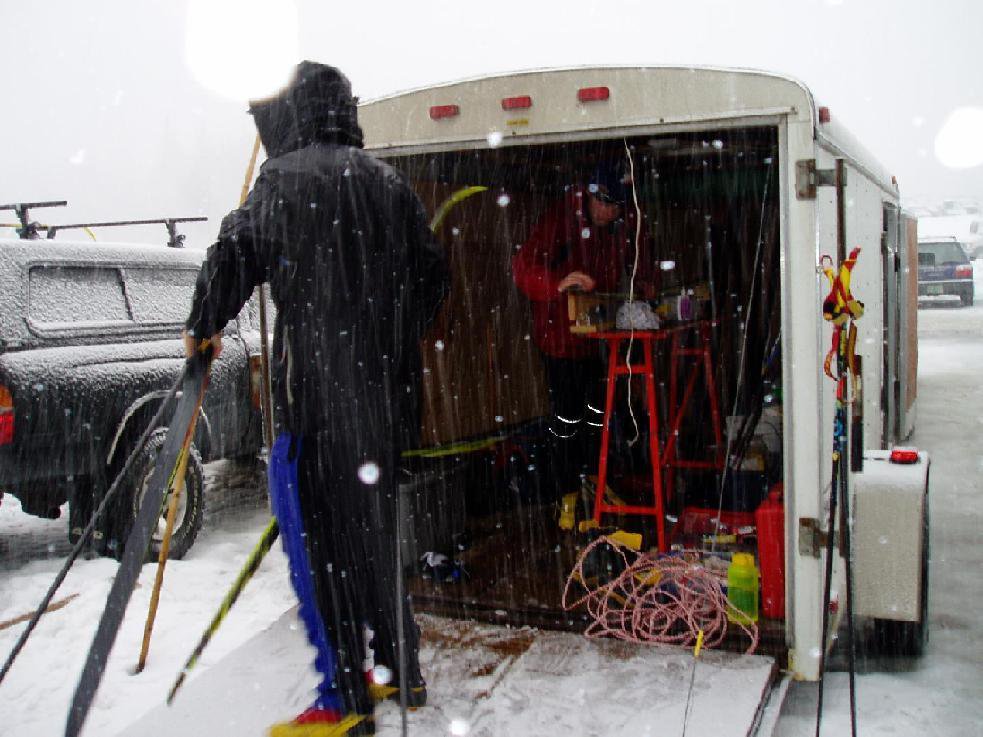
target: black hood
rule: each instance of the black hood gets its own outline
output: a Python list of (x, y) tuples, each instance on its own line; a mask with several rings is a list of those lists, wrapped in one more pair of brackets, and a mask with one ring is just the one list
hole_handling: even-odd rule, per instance
[(357, 99), (352, 95), (350, 82), (340, 70), (330, 66), (304, 60), (298, 65), (292, 81), (275, 96), (250, 102), (249, 112), (253, 115), (262, 142), (269, 156), (276, 157), (316, 142), (341, 144), (362, 147), (363, 135), (357, 120)]

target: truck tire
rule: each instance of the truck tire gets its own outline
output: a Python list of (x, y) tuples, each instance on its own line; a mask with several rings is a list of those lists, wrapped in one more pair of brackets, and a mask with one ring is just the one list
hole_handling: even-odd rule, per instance
[[(200, 454), (192, 443), (185, 473), (184, 487), (181, 492), (168, 553), (168, 559), (181, 559), (192, 546), (202, 525), (204, 505), (204, 473)], [(156, 459), (164, 443), (167, 432), (167, 427), (157, 429), (149, 438), (140, 453), (126, 482), (125, 490), (116, 511), (115, 527), (117, 543), (112, 553), (117, 557), (122, 555), (123, 548), (139, 509), (153, 473)], [(165, 527), (170, 495), (165, 495), (157, 530), (153, 533), (147, 555), (147, 561), (158, 559)]]
[(874, 644), (876, 652), (884, 656), (918, 658), (924, 654), (929, 638), (929, 561), (930, 557), (929, 538), (929, 523), (927, 499), (923, 519), (923, 533), (921, 555), (921, 568), (922, 584), (920, 588), (919, 610), (920, 616), (919, 621), (915, 622), (874, 619)]
[(960, 296), (961, 301), (963, 306), (973, 306), (974, 302), (974, 292), (971, 290), (967, 291), (964, 291)]

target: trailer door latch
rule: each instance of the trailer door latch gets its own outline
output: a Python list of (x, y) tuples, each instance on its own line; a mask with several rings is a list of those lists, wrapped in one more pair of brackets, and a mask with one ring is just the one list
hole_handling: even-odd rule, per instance
[[(836, 186), (836, 169), (817, 169), (815, 159), (809, 159), (796, 161), (796, 195), (799, 200), (812, 200), (816, 198), (817, 186)], [(844, 171), (844, 185), (846, 184)]]
[[(829, 540), (828, 532), (822, 529), (819, 520), (812, 518), (799, 518), (798, 550), (800, 555), (818, 558), (825, 549)], [(840, 530), (836, 530), (835, 543), (841, 548), (842, 538)]]

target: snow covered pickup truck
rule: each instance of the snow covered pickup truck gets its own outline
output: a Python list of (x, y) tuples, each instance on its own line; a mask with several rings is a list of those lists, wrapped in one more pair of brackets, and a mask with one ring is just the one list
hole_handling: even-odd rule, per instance
[[(70, 538), (76, 541), (184, 365), (180, 333), (204, 251), (160, 246), (61, 241), (0, 239), (0, 287), (4, 296), (0, 309), (0, 494), (17, 496), (25, 513), (56, 519), (67, 500)], [(203, 461), (254, 455), (261, 446), (262, 426), (259, 405), (259, 329), (248, 308), (227, 327), (221, 357), (216, 361), (197, 430), (170, 549), (172, 557), (182, 557), (191, 546), (203, 521)], [(121, 549), (166, 430), (161, 428), (149, 437), (125, 483), (97, 524), (91, 545), (99, 554), (116, 555)]]

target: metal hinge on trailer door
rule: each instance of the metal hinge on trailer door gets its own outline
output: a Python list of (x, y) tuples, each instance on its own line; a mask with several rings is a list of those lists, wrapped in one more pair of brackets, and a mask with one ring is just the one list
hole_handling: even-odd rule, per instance
[[(815, 199), (817, 187), (824, 186), (836, 186), (836, 169), (817, 169), (815, 159), (796, 161), (796, 195), (799, 200)], [(844, 185), (846, 184), (844, 170)]]
[[(798, 550), (800, 555), (816, 558), (820, 557), (821, 552), (825, 550), (828, 543), (828, 532), (822, 529), (819, 520), (812, 518), (799, 518)], [(842, 537), (840, 530), (836, 530), (835, 543), (842, 553)]]

